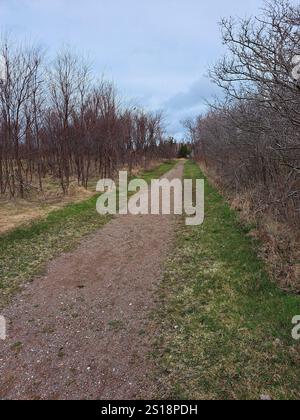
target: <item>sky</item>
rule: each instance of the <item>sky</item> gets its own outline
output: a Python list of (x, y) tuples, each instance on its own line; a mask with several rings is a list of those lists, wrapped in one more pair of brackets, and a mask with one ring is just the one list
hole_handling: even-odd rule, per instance
[(204, 113), (209, 100), (220, 93), (207, 76), (208, 70), (224, 53), (218, 22), (223, 17), (235, 16), (244, 17), (258, 13), (263, 4), (263, 0), (253, 0), (246, 2), (238, 0), (47, 0), (0, 0), (0, 31), (9, 32), (17, 38), (43, 45), (48, 53), (52, 55), (63, 46), (69, 46), (89, 57), (93, 63), (96, 75), (103, 76), (115, 83), (119, 93), (127, 103), (143, 107), (151, 111), (165, 110), (167, 132), (180, 140), (185, 134), (180, 121)]

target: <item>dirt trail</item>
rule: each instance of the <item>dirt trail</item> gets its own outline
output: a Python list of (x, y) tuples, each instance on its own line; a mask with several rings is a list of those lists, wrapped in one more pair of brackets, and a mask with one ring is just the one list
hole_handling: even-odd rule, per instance
[[(173, 238), (175, 220), (174, 216), (118, 216), (101, 230), (88, 238), (73, 252), (63, 255), (49, 264), (46, 275), (25, 287), (3, 314), (8, 319), (8, 339), (0, 344), (0, 398), (5, 399), (131, 399), (146, 396), (151, 389), (151, 364), (148, 357), (153, 333), (149, 316), (155, 305), (153, 293), (157, 284), (161, 279), (163, 265)], [(182, 162), (166, 176), (170, 179), (181, 178), (183, 171)]]

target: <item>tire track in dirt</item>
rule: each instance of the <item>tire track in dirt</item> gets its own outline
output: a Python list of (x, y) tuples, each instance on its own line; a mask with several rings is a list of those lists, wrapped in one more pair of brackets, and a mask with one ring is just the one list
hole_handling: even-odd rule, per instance
[[(148, 395), (154, 385), (150, 378), (152, 367), (148, 355), (155, 332), (148, 319), (155, 306), (154, 292), (162, 277), (162, 269), (174, 236), (176, 218), (172, 216), (118, 216), (97, 233), (85, 239), (78, 249), (62, 256), (49, 263), (46, 275), (27, 285), (3, 313), (8, 321), (8, 339), (0, 344), (0, 398), (5, 399), (133, 399)], [(183, 162), (166, 175), (168, 179), (181, 178), (183, 173)]]

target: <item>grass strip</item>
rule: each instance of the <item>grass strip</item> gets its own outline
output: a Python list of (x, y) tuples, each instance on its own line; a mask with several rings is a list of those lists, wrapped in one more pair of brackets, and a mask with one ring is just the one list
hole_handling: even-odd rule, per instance
[[(201, 226), (191, 227), (180, 226), (178, 231), (175, 250), (168, 262), (164, 281), (160, 289), (161, 310), (157, 314), (157, 321), (162, 333), (156, 345), (155, 355), (158, 362), (161, 379), (157, 397), (175, 399), (222, 399), (254, 400), (263, 398), (282, 399), (300, 399), (300, 342), (292, 339), (292, 318), (300, 313), (300, 297), (286, 294), (277, 288), (268, 277), (263, 263), (258, 257), (259, 244), (249, 236), (250, 228), (242, 225), (237, 215), (206, 179), (205, 183), (206, 195), (205, 223)], [(185, 167), (185, 178), (205, 178), (199, 167), (195, 162), (188, 162)]]

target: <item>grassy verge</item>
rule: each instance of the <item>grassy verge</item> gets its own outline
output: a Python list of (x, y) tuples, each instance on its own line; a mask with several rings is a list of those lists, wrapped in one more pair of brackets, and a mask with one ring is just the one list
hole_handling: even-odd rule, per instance
[[(271, 281), (266, 273), (264, 265), (257, 256), (258, 245), (247, 235), (250, 230), (242, 226), (236, 213), (232, 211), (215, 189), (211, 187), (206, 179), (206, 212), (204, 225), (196, 227), (179, 227), (176, 249), (168, 264), (164, 282), (161, 288), (162, 310), (158, 313), (162, 332), (160, 342), (156, 345), (160, 363), (161, 383), (160, 396), (173, 399), (260, 399), (263, 395), (276, 399), (300, 399), (300, 343), (291, 338), (292, 318), (300, 312), (300, 297), (283, 293)], [(204, 178), (198, 166), (192, 162), (187, 162), (185, 169), (185, 178)]]
[[(104, 217), (99, 215), (96, 211), (96, 207), (97, 195), (83, 202), (71, 204), (60, 210), (52, 212), (44, 219), (34, 222), (28, 226), (19, 228), (4, 235), (0, 236), (0, 307), (4, 305), (8, 300), (12, 293), (18, 290), (19, 286), (42, 272), (47, 262), (56, 256), (62, 253), (70, 250), (78, 245), (82, 238), (100, 228), (112, 218), (108, 216)], [(139, 176), (148, 181), (153, 178), (157, 178), (173, 168), (177, 161), (169, 161), (150, 171), (146, 171)]]

